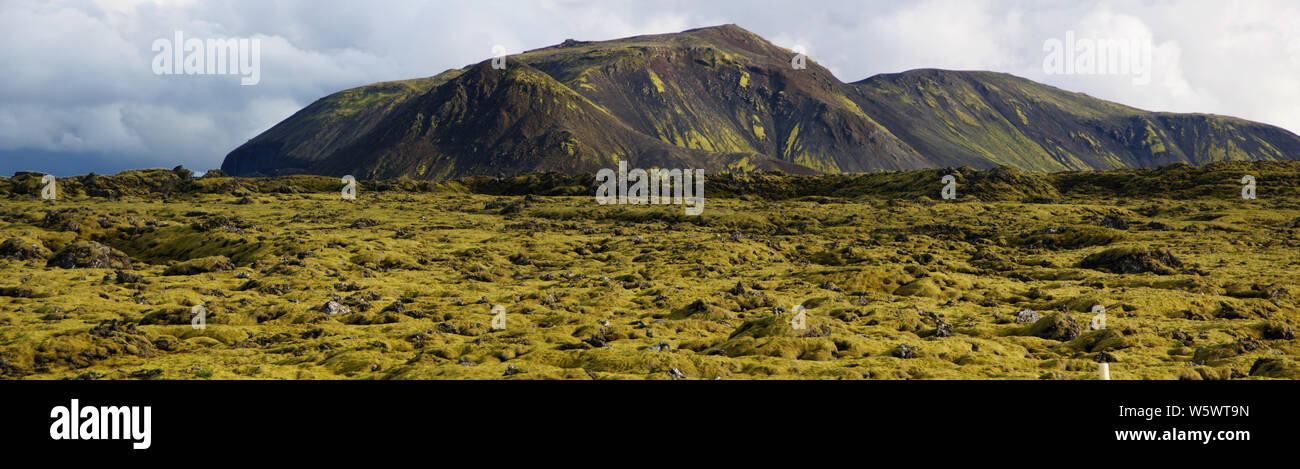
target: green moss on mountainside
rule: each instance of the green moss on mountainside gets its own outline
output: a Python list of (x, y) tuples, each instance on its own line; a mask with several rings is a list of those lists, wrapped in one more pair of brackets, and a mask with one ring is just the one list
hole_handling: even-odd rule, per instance
[(835, 173), (965, 166), (977, 168), (1004, 166), (1040, 172), (1161, 166), (1181, 162), (1201, 165), (1217, 161), (1284, 160), (1300, 158), (1300, 137), (1276, 127), (1222, 116), (1149, 112), (1066, 91), (1003, 73), (922, 69), (844, 83), (812, 59), (802, 71), (789, 66), (794, 54), (732, 24), (683, 32), (595, 42), (573, 41), (509, 56), (505, 70), (492, 69), (487, 61), (425, 79), (382, 83), (343, 91), (325, 97), (232, 152), (223, 167), (231, 175), (322, 174), (391, 178), (401, 176), (438, 181), (479, 174), (506, 175), (538, 171), (587, 172), (621, 157), (643, 167), (688, 164), (713, 171), (749, 167), (731, 164), (739, 153), (756, 168)]

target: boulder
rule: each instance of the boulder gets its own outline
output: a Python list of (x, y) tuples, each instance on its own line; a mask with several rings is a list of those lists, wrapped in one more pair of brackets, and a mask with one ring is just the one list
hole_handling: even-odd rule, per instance
[(335, 301), (329, 301), (319, 309), (321, 311), (332, 316), (339, 314), (351, 313), (351, 309)]
[(1061, 312), (1053, 313), (1038, 320), (1026, 328), (1023, 335), (1029, 335), (1052, 340), (1063, 341), (1069, 341), (1079, 337), (1081, 333), (1082, 328), (1078, 322), (1067, 313)]

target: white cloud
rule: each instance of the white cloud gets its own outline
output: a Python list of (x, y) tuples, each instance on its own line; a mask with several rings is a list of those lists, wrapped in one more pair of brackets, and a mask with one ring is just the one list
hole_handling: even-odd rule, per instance
[(1004, 21), (982, 2), (957, 0), (929, 0), (863, 24), (859, 32), (870, 34), (874, 39), (873, 46), (892, 62), (899, 64), (906, 68), (991, 69), (1002, 68), (1012, 61), (1009, 51), (1002, 43), (1007, 37), (1013, 37), (1018, 26), (1014, 21)]

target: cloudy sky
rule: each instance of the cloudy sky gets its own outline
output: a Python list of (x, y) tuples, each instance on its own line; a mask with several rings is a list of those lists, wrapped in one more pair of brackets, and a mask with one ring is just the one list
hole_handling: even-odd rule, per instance
[[(417, 1), (287, 0), (0, 0), (0, 176), (19, 170), (37, 170), (65, 176), (89, 172), (110, 173), (129, 168), (185, 166), (199, 171), (219, 167), (226, 153), (316, 99), (335, 91), (378, 81), (427, 76), (490, 58), (493, 44), (514, 52), (556, 44), (566, 39), (599, 40), (730, 23), (738, 24), (784, 47), (800, 46), (845, 82), (916, 68), (979, 69), (1005, 72), (1149, 110), (1224, 114), (1270, 123), (1300, 134), (1300, 1), (1236, 1), (924, 0), (920, 1), (610, 0)], [(152, 43), (179, 30), (189, 38), (257, 38), (261, 44), (261, 82), (243, 87), (235, 76), (154, 75)], [(1150, 85), (1135, 85), (1131, 76), (1065, 75), (1044, 72), (1044, 41), (1065, 38), (1067, 30), (1082, 38), (1142, 40), (1152, 44)]]

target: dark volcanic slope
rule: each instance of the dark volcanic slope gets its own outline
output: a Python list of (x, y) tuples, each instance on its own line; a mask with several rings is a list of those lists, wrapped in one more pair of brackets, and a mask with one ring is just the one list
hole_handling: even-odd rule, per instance
[(810, 59), (804, 71), (790, 67), (792, 53), (732, 24), (683, 32), (599, 42), (574, 41), (509, 57), (506, 70), (492, 70), (490, 61), (423, 79), (376, 84), (340, 92), (322, 99), (233, 151), (221, 169), (238, 176), (308, 173), (374, 178), (403, 176), (437, 180), (477, 174), (509, 174), (541, 170), (588, 172), (626, 160), (636, 167), (700, 167), (715, 171), (784, 170), (788, 172), (848, 172), (966, 165), (981, 168), (1003, 165), (1042, 171), (1158, 166), (1174, 162), (1198, 164), (1223, 160), (1279, 160), (1300, 158), (1300, 137), (1277, 127), (1221, 116), (1146, 112), (999, 73), (920, 70), (878, 76), (847, 85)]
[(939, 165), (969, 164), (980, 168), (991, 163), (1045, 171), (1161, 166), (1179, 161), (1198, 165), (1223, 160), (1283, 160), (1300, 158), (1300, 137), (1277, 127), (1224, 116), (1146, 112), (1001, 73), (917, 70), (898, 74), (879, 75), (857, 83), (863, 108), (911, 146)]
[(543, 169), (574, 173), (616, 166), (619, 159), (631, 161), (637, 167), (718, 168), (730, 163), (751, 162), (761, 168), (808, 172), (803, 168), (756, 154), (741, 152), (712, 152), (675, 146), (633, 130), (606, 109), (556, 81), (553, 77), (525, 64), (515, 64), (506, 70), (494, 70), (486, 63), (473, 66), (456, 79), (400, 106), (351, 144), (334, 152), (313, 168), (327, 174), (353, 174), (367, 178), (389, 178), (407, 176), (439, 180), (459, 176), (483, 174), (513, 174)]
[(328, 155), (353, 142), (371, 130), (382, 119), (408, 99), (419, 96), (461, 74), (460, 70), (450, 70), (433, 77), (401, 81), (378, 83), (339, 92), (318, 100), (230, 153), (222, 166), (223, 171), (234, 175), (308, 173)]

